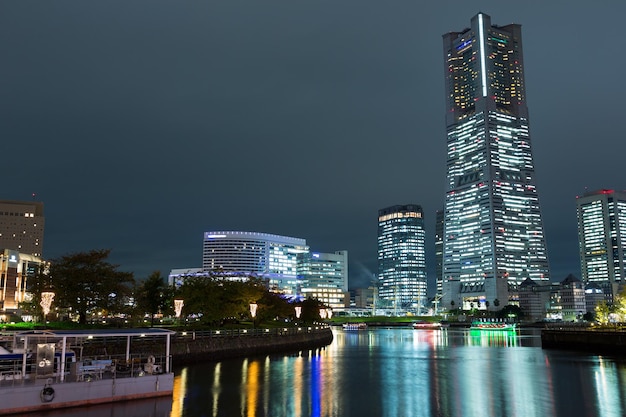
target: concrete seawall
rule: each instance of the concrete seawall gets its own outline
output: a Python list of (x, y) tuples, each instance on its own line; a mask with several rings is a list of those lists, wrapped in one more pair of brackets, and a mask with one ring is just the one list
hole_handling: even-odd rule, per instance
[(238, 357), (321, 348), (331, 343), (333, 339), (332, 330), (328, 327), (303, 327), (299, 328), (271, 329), (259, 329), (244, 331), (237, 330), (227, 331), (185, 332), (179, 333), (172, 339), (171, 352), (174, 365), (187, 364), (202, 361), (212, 361)]
[(626, 355), (626, 331), (620, 330), (573, 329), (543, 329), (541, 335), (542, 347), (548, 349), (577, 350), (597, 353)]

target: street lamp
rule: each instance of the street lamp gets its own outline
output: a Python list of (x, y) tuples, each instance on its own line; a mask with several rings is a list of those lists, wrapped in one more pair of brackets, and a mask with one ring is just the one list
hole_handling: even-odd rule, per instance
[(179, 318), (181, 315), (182, 309), (184, 305), (184, 300), (182, 299), (176, 299), (174, 300), (174, 304), (175, 314), (176, 318)]
[(302, 307), (300, 306), (296, 306), (295, 309), (295, 314), (297, 319), (300, 319), (302, 310)]
[(327, 310), (326, 308), (326, 311), (328, 319), (331, 319), (333, 314), (332, 309), (328, 308)]
[(325, 309), (320, 309), (319, 312), (321, 319), (326, 319), (327, 315), (327, 310)]
[(50, 310), (50, 307), (54, 298), (55, 294), (54, 292), (49, 291), (45, 291), (41, 293), (41, 299), (40, 304), (43, 310), (43, 316), (44, 322), (46, 321), (46, 317)]
[(257, 311), (258, 305), (255, 303), (250, 303), (249, 308), (250, 306), (250, 314), (252, 318), (253, 329), (255, 326), (255, 319)]

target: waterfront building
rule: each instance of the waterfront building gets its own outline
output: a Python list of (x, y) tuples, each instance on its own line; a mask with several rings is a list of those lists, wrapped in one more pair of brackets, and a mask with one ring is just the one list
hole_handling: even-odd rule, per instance
[(339, 310), (343, 309), (349, 305), (348, 278), (348, 251), (338, 251), (333, 253), (305, 252), (297, 254), (297, 272), (299, 284), (299, 289), (298, 293), (304, 298), (311, 298), (319, 301), (335, 310)]
[(215, 271), (257, 276), (268, 280), (269, 290), (291, 296), (295, 296), (298, 290), (297, 269), (297, 254), (309, 252), (305, 239), (263, 233), (239, 231), (216, 231), (204, 233), (202, 271)]
[(517, 24), (502, 26), (492, 25), (489, 15), (479, 13), (471, 19), (470, 29), (444, 34), (445, 86), (447, 149), (447, 166), (444, 222), (442, 306), (446, 308), (474, 308), (496, 310), (508, 304), (518, 304), (517, 288), (527, 277), (540, 284), (549, 282), (549, 269), (532, 152), (525, 89), (521, 26)]
[(585, 298), (586, 312), (595, 314), (595, 309), (597, 305), (604, 301), (606, 301), (604, 293), (600, 286), (594, 282), (585, 285)]
[(372, 286), (367, 288), (357, 288), (353, 290), (354, 296), (354, 308), (360, 309), (364, 309), (372, 311), (375, 307), (378, 289)]
[(539, 284), (528, 278), (520, 284), (518, 289), (519, 295), (519, 307), (523, 310), (525, 320), (529, 321), (550, 320), (579, 321), (587, 311), (585, 288), (581, 280), (570, 274), (565, 279), (557, 283), (543, 284)]
[(421, 206), (413, 204), (397, 205), (378, 210), (378, 271), (379, 287), (378, 298), (383, 307), (392, 307), (396, 312), (403, 311), (417, 311), (426, 304), (427, 280), (425, 254), (425, 235), (423, 213)]
[(585, 293), (584, 285), (582, 281), (571, 274), (569, 274), (564, 280), (560, 282), (559, 289), (559, 304), (561, 312), (561, 318), (565, 321), (579, 321), (586, 312)]
[(27, 300), (28, 296), (27, 289), (28, 279), (36, 275), (44, 265), (44, 261), (40, 258), (30, 254), (22, 253), (14, 250), (4, 249), (0, 254), (0, 295), (1, 311), (4, 313), (15, 313), (19, 308), (19, 303)]
[(43, 240), (45, 219), (44, 216), (44, 207), (42, 202), (26, 201), (0, 200), (0, 249), (8, 249), (17, 251), (23, 254), (29, 254), (37, 257), (41, 257), (43, 252)]
[(519, 306), (524, 313), (525, 319), (533, 322), (542, 320), (546, 318), (546, 313), (549, 311), (551, 302), (551, 294), (557, 291), (556, 285), (540, 285), (528, 278), (518, 286), (519, 300)]
[(612, 302), (614, 296), (618, 294), (626, 279), (625, 247), (626, 243), (626, 192), (620, 192), (608, 189), (605, 189), (586, 193), (576, 198), (578, 224), (579, 244), (582, 280), (586, 284), (596, 283), (602, 290), (608, 302)]

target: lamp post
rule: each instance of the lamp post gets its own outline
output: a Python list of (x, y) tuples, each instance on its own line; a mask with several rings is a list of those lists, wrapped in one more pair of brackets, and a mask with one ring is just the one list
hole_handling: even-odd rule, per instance
[(300, 319), (302, 311), (302, 307), (300, 306), (296, 306), (295, 309), (295, 314), (297, 319)]
[(250, 306), (250, 314), (252, 318), (253, 330), (255, 327), (255, 319), (257, 311), (258, 305), (255, 303), (250, 303), (249, 308)]
[(176, 299), (174, 300), (174, 304), (175, 314), (176, 318), (180, 318), (184, 304), (184, 300), (182, 299)]
[(50, 310), (50, 307), (54, 298), (55, 294), (54, 292), (50, 291), (45, 291), (41, 293), (41, 299), (40, 304), (43, 310), (43, 319), (44, 323), (46, 321), (46, 317)]

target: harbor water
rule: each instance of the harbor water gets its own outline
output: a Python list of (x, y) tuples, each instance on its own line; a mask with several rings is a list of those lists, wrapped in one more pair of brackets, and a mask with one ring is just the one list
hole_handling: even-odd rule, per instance
[(323, 349), (215, 362), (199, 363), (177, 369), (173, 397), (42, 413), (36, 415), (49, 417), (72, 416), (143, 417), (286, 416), (347, 417), (353, 416), (418, 417), (492, 417), (515, 416), (543, 417), (550, 416), (621, 417), (626, 415), (626, 361), (620, 358), (583, 353), (542, 349), (539, 330), (492, 331), (447, 328), (436, 330), (371, 328), (357, 331), (334, 330), (334, 342)]

